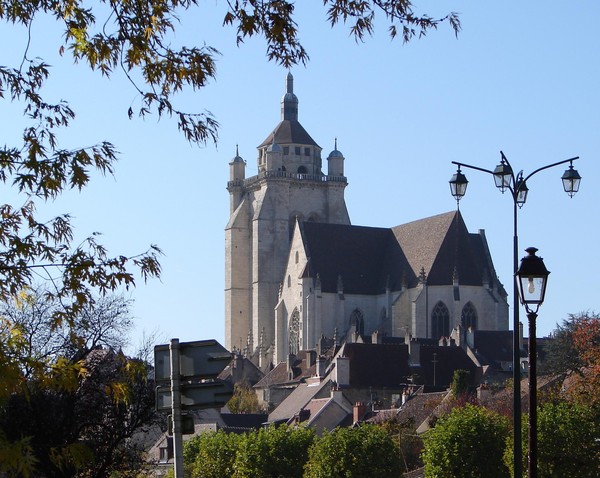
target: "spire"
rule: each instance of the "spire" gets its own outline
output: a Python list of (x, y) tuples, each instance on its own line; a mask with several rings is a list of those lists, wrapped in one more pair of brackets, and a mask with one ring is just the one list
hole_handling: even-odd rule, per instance
[(293, 78), (292, 74), (288, 72), (286, 79), (286, 92), (281, 101), (281, 106), (282, 120), (298, 121), (298, 99), (293, 92)]

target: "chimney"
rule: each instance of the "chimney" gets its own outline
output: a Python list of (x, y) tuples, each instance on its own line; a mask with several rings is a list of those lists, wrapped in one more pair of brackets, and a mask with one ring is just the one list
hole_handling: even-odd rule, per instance
[(367, 407), (364, 402), (355, 402), (353, 409), (353, 423), (357, 423), (363, 419), (366, 414), (367, 410)]
[(326, 366), (326, 358), (323, 356), (319, 355), (316, 359), (316, 376), (320, 378), (324, 377), (325, 376)]
[(410, 395), (409, 391), (406, 387), (402, 392), (401, 403), (401, 405), (404, 405), (407, 401)]
[(416, 339), (412, 339), (408, 342), (409, 352), (409, 358), (410, 366), (415, 367), (420, 367), (420, 343)]
[(349, 385), (350, 366), (350, 362), (349, 358), (345, 357), (337, 357), (335, 364), (335, 380), (338, 386), (345, 386)]
[(307, 351), (306, 352), (306, 364), (307, 368), (309, 368), (316, 364), (316, 351), (314, 350), (309, 350)]

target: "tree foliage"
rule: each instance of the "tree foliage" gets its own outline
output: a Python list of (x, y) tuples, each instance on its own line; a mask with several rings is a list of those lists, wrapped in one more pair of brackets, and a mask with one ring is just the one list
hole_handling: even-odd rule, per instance
[(398, 413), (393, 412), (388, 415), (381, 412), (375, 417), (373, 417), (372, 422), (387, 432), (395, 441), (405, 470), (409, 471), (423, 466), (420, 456), (423, 448), (423, 442), (416, 430), (415, 421), (413, 417), (400, 419)]
[(592, 312), (582, 312), (578, 314), (570, 314), (568, 319), (564, 321), (562, 325), (557, 327), (547, 349), (547, 361), (549, 372), (567, 375), (564, 388), (567, 398), (585, 405), (594, 405), (600, 409), (600, 316)]
[(508, 470), (503, 462), (505, 442), (509, 434), (509, 427), (508, 422), (505, 418), (483, 408), (468, 404), (463, 407), (454, 408), (449, 414), (439, 419), (434, 428), (428, 431), (424, 436), (424, 449), (422, 457), (424, 463), (426, 476), (434, 476), (440, 478), (480, 477), (499, 478), (509, 477)]
[(458, 398), (468, 393), (469, 391), (469, 371), (459, 369), (454, 371), (453, 378), (451, 385), (452, 394), (454, 398)]
[(243, 381), (244, 382), (238, 382), (234, 384), (234, 389), (232, 397), (227, 404), (227, 406), (231, 412), (235, 414), (244, 413), (260, 413), (260, 407), (258, 402), (258, 398), (255, 392), (247, 382)]
[(374, 425), (366, 425), (356, 428), (338, 428), (330, 433), (326, 433), (316, 441), (309, 451), (309, 460), (305, 467), (305, 478), (358, 478), (362, 477), (385, 478), (392, 476), (399, 476), (402, 470), (400, 454), (392, 437), (383, 429)]
[[(538, 477), (543, 478), (551, 478), (559, 476), (566, 478), (590, 478), (599, 476), (600, 470), (600, 424), (598, 411), (589, 406), (566, 401), (554, 403), (546, 403), (538, 408)], [(505, 455), (505, 463), (512, 471), (513, 463), (513, 440), (508, 440)], [(522, 444), (523, 470), (527, 470), (528, 450), (528, 441), (524, 439)], [(525, 416), (522, 425), (523, 438), (528, 436), (528, 420)]]
[(270, 427), (242, 435), (230, 434), (222, 432), (201, 434), (186, 442), (184, 448), (184, 461), (186, 472), (191, 478), (220, 478), (225, 476), (237, 478), (277, 478), (301, 478), (303, 467), (308, 458), (308, 450), (315, 438), (314, 431), (301, 427), (294, 428), (283, 425), (278, 427)]
[(583, 363), (578, 351), (573, 341), (573, 332), (576, 327), (579, 320), (588, 314), (580, 314), (569, 314), (568, 318), (563, 320), (562, 324), (558, 324), (552, 334), (552, 340), (550, 340), (546, 348), (546, 359), (544, 362), (544, 369), (540, 370), (540, 373), (558, 374), (564, 374), (574, 372), (580, 373)]
[(52, 312), (58, 305), (41, 293), (23, 293), (12, 305), (4, 304), (1, 312), (4, 317), (0, 331), (0, 368), (3, 373), (0, 379), (0, 476), (87, 477), (104, 477), (117, 470), (124, 476), (139, 468), (142, 458), (142, 442), (134, 438), (155, 420), (153, 384), (148, 380), (149, 366), (141, 360), (126, 357), (112, 346), (121, 347), (131, 321), (126, 300), (107, 296), (96, 301), (95, 309), (88, 305), (77, 319), (77, 330), (65, 323), (60, 326), (53, 325)]
[(290, 427), (283, 425), (282, 426), (265, 428), (246, 434), (239, 444), (234, 465), (234, 478), (302, 478), (302, 469), (308, 458), (308, 450), (314, 440), (314, 431), (304, 427)]
[(222, 431), (214, 433), (202, 433), (185, 442), (184, 447), (184, 464), (185, 474), (191, 478), (220, 478), (226, 476), (233, 477), (233, 467), (235, 460), (237, 449), (243, 436), (236, 434), (229, 434)]

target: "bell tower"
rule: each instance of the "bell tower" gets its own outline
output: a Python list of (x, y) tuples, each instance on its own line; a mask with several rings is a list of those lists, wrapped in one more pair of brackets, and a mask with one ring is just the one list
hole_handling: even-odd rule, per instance
[(347, 180), (343, 172), (344, 155), (336, 149), (328, 156), (328, 174), (322, 172), (321, 147), (317, 144), (298, 121), (298, 99), (294, 92), (293, 76), (288, 72), (285, 83), (285, 93), (281, 100), (281, 119), (277, 126), (257, 148), (257, 176), (245, 177), (245, 163), (236, 149), (236, 156), (230, 163), (230, 179), (226, 186), (230, 196), (230, 218), (225, 230), (225, 346), (230, 350), (247, 345), (254, 351), (259, 343), (253, 343), (253, 338), (263, 337), (262, 347), (267, 348), (275, 341), (275, 308), (289, 253), (291, 236), (296, 220), (343, 224), (350, 224), (344, 197)]

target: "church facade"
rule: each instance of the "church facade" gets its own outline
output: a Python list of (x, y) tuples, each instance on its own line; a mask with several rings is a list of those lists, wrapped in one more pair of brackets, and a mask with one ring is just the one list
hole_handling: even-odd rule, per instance
[(263, 360), (279, 362), (301, 350), (313, 349), (323, 336), (338, 342), (372, 334), (439, 339), (448, 336), (454, 327), (490, 330), (508, 330), (508, 305), (504, 288), (497, 278), (483, 231), (469, 233), (459, 212), (451, 212), (390, 228), (351, 226), (344, 198), (347, 180), (344, 174), (344, 156), (336, 147), (327, 157), (327, 173), (323, 173), (320, 148), (298, 121), (298, 100), (293, 91), (293, 76), (287, 74), (285, 93), (281, 101), (281, 121), (258, 147), (258, 175), (246, 178), (244, 161), (238, 154), (230, 163), (230, 179), (227, 186), (230, 196), (230, 218), (225, 230), (225, 345), (229, 350), (238, 349)]

